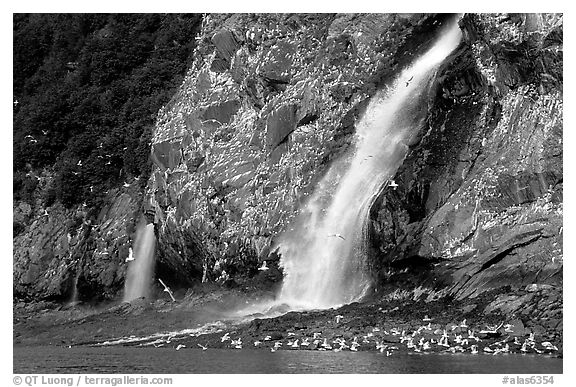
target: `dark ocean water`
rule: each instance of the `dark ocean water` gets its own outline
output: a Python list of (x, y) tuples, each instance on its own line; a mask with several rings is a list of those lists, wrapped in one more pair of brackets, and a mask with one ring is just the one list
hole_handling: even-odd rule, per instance
[(126, 347), (117, 346), (113, 347), (14, 347), (14, 373), (24, 374), (35, 373), (104, 373), (108, 374), (121, 373), (146, 374), (152, 373), (187, 374), (196, 373), (201, 374), (206, 373), (227, 374), (236, 373), (259, 374), (306, 373), (362, 373), (403, 374), (425, 373), (470, 374), (480, 373), (495, 374), (509, 373), (546, 374), (558, 374), (563, 372), (562, 359), (532, 355), (440, 354), (394, 354), (388, 357), (381, 353), (369, 352), (342, 352), (296, 351), (282, 350), (272, 353), (266, 350), (245, 349), (241, 350), (217, 349), (202, 350), (185, 348), (178, 351), (172, 348)]

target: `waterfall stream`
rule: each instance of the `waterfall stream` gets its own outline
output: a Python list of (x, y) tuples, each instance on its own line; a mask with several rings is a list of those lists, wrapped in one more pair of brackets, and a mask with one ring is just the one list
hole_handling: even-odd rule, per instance
[(426, 116), (426, 102), (427, 92), (438, 68), (443, 61), (458, 45), (461, 39), (461, 32), (455, 19), (440, 34), (433, 46), (400, 74), (393, 84), (373, 97), (356, 128), (356, 139), (352, 151), (331, 166), (289, 229), (278, 240), (278, 250), (282, 256), (280, 264), (284, 271), (284, 282), (277, 300), (297, 309), (326, 308), (352, 302), (362, 298), (371, 285), (366, 266), (367, 257), (365, 232), (370, 206), (378, 192), (389, 183), (406, 156), (411, 138), (418, 133)]
[(155, 257), (155, 243), (154, 224), (142, 224), (138, 226), (134, 247), (134, 259), (128, 262), (128, 269), (125, 284), (124, 301), (131, 301), (138, 298), (148, 296), (150, 290), (154, 267)]

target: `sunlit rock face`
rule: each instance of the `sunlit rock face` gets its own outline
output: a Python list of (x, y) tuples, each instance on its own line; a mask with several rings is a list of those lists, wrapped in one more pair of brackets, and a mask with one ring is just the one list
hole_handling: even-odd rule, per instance
[[(287, 227), (332, 161), (347, 149), (354, 133), (354, 124), (362, 113), (367, 100), (386, 80), (392, 79), (401, 68), (400, 62), (410, 60), (429, 45), (437, 29), (447, 17), (430, 15), (211, 15), (206, 18), (195, 60), (180, 90), (160, 114), (151, 147), (154, 170), (148, 186), (149, 208), (154, 208), (159, 238), (159, 260), (166, 269), (198, 278), (223, 281), (228, 277), (237, 282), (258, 274), (257, 268), (264, 259), (274, 261), (278, 256), (271, 253), (277, 236)], [(271, 269), (262, 275), (279, 277), (276, 264), (271, 263)]]
[[(397, 189), (384, 191), (371, 212), (375, 270), (382, 288), (400, 283), (412, 290), (411, 296), (429, 298), (450, 295), (460, 298), (477, 296), (488, 290), (506, 288), (521, 293), (534, 284), (549, 284), (561, 291), (562, 282), (563, 186), (562, 153), (563, 111), (562, 88), (562, 18), (558, 15), (468, 15), (461, 20), (466, 45), (445, 68), (439, 79), (438, 91), (429, 108), (429, 128), (414, 147), (396, 176)], [(556, 305), (555, 314), (561, 313), (561, 306)]]

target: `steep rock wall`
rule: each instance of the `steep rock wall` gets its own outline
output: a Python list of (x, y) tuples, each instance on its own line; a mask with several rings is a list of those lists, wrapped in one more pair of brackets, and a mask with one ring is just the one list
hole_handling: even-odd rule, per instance
[(465, 36), (465, 44), (439, 76), (437, 94), (431, 98), (428, 124), (418, 144), (413, 148), (395, 178), (398, 189), (384, 189), (371, 210), (374, 272), (382, 289), (401, 288), (409, 292), (409, 297), (432, 299), (447, 295), (458, 298), (474, 297), (493, 289), (505, 289), (524, 299), (506, 312), (533, 311), (528, 295), (536, 288), (545, 288), (556, 294), (547, 305), (557, 318), (563, 307), (557, 301), (562, 289), (563, 178), (562, 161), (562, 15), (466, 15), (461, 23)]
[[(84, 204), (68, 210), (58, 203), (45, 208), (40, 197), (36, 197), (32, 206), (26, 203), (19, 203), (14, 210), (14, 220), (23, 225), (24, 230), (13, 238), (13, 280), (15, 297), (32, 300), (51, 299), (60, 301), (85, 300), (95, 301), (116, 298), (123, 287), (126, 270), (126, 259), (135, 234), (135, 225), (142, 213), (142, 189), (137, 180), (130, 184), (126, 183), (124, 188), (110, 190), (105, 199), (106, 204), (95, 214)], [(46, 171), (39, 177), (41, 188), (52, 180), (52, 174)]]
[[(273, 260), (274, 237), (285, 229), (329, 163), (348, 147), (352, 139), (355, 121), (361, 114), (367, 100), (381, 85), (392, 78), (403, 65), (425, 48), (447, 16), (423, 15), (244, 15), (212, 15), (205, 20), (195, 61), (182, 87), (169, 105), (161, 112), (152, 143), (152, 157), (156, 165), (149, 183), (150, 208), (154, 210), (159, 232), (161, 266), (172, 273), (175, 282), (189, 282), (199, 278), (226, 282), (229, 278), (240, 282), (258, 273), (257, 267), (263, 259)], [(282, 277), (273, 264), (272, 270), (262, 275), (277, 280)]]

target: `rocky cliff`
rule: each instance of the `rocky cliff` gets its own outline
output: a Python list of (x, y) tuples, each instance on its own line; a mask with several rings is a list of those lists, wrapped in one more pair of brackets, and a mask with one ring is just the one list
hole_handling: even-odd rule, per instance
[[(500, 308), (506, 312), (545, 317), (552, 326), (561, 323), (563, 205), (562, 138), (562, 19), (557, 15), (467, 15), (461, 22), (465, 37), (462, 49), (446, 67), (440, 78), (438, 92), (431, 98), (428, 126), (396, 175), (397, 189), (383, 191), (372, 209), (372, 235), (375, 272), (383, 287), (401, 289), (410, 293), (407, 297), (433, 299), (448, 295), (458, 299), (475, 297), (494, 288), (503, 293), (489, 310)], [(536, 305), (546, 288), (546, 301)]]
[[(28, 217), (26, 229), (14, 239), (14, 282), (16, 294), (36, 298), (69, 296), (76, 282), (79, 293), (113, 298), (122, 287), (128, 245), (139, 217), (144, 212), (156, 225), (158, 244), (157, 274), (174, 286), (186, 287), (202, 281), (262, 287), (271, 287), (281, 280), (274, 240), (286, 228), (331, 161), (343, 153), (353, 140), (354, 126), (371, 96), (428, 46), (448, 17), (444, 15), (286, 15), (219, 14), (205, 16), (191, 68), (176, 95), (159, 113), (151, 145), (153, 168), (150, 179), (108, 193), (106, 207), (93, 216), (84, 216), (83, 209), (65, 210), (56, 205), (47, 209), (48, 215), (27, 213), (26, 203), (15, 203), (15, 217)], [(497, 288), (501, 295), (490, 308), (508, 308), (505, 313), (539, 313), (557, 321), (561, 313), (562, 257), (562, 15), (465, 15), (459, 23), (465, 36), (460, 47), (444, 64), (428, 97), (428, 120), (394, 179), (399, 187), (382, 189), (370, 211), (371, 268), (376, 296), (408, 299), (471, 298)], [(261, 274), (256, 268), (266, 259), (272, 269)], [(73, 236), (62, 225), (75, 219)]]
[[(360, 116), (369, 97), (430, 42), (445, 16), (423, 15), (217, 15), (206, 18), (196, 61), (179, 93), (160, 115), (152, 146), (152, 157), (156, 166), (149, 183), (150, 207), (155, 209), (160, 239), (162, 262), (174, 272), (229, 283), (239, 282), (258, 273), (256, 269), (262, 260), (276, 261), (273, 238), (286, 228), (328, 165), (344, 151), (353, 139), (354, 123)], [(275, 264), (273, 270), (261, 276), (276, 280), (281, 278)]]

